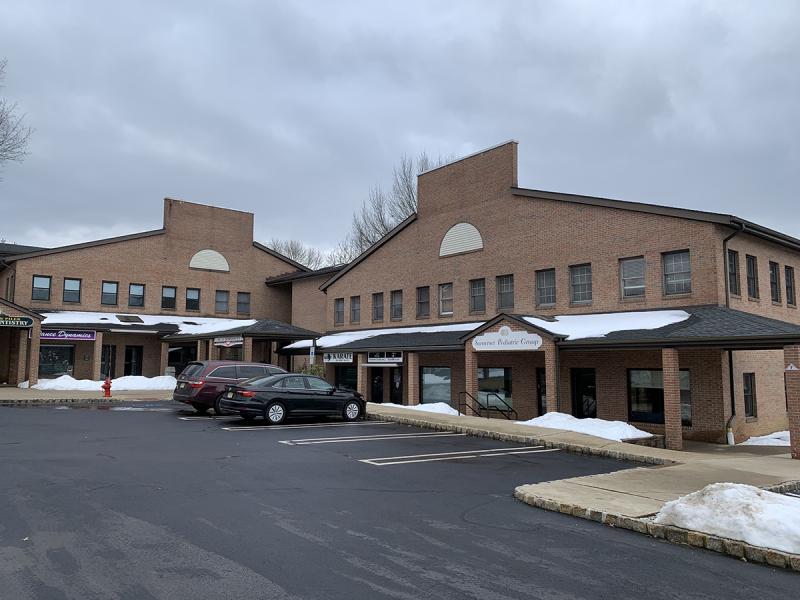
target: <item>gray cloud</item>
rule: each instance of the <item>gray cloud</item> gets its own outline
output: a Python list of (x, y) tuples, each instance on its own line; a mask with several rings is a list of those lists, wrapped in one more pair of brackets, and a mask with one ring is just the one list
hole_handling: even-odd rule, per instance
[(510, 138), (519, 139), (521, 186), (596, 195), (733, 213), (800, 237), (797, 193), (800, 176), (800, 6), (795, 2), (507, 2), (301, 3), (93, 2), (54, 3), (31, 0), (0, 5), (0, 55), (9, 58), (5, 95), (19, 102), (36, 130), (26, 162), (6, 166), (0, 186), (0, 235), (21, 243), (53, 245), (159, 227), (162, 197), (171, 196), (256, 212), (257, 238), (292, 237), (329, 248), (347, 232), (351, 214), (373, 184), (386, 184), (401, 154), (462, 155)]

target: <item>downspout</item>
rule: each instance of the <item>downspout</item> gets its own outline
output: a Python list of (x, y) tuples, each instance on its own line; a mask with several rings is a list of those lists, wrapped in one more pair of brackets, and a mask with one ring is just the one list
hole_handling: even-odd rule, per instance
[(555, 355), (556, 385), (556, 397), (557, 411), (560, 411), (562, 405), (561, 402), (561, 387), (560, 382), (561, 378), (560, 373), (560, 354), (559, 343), (560, 339), (554, 338)]
[[(730, 396), (731, 414), (726, 423), (726, 440), (728, 445), (735, 445), (735, 438), (733, 432), (733, 425), (736, 416), (734, 378), (733, 365), (733, 349), (728, 349), (729, 389)], [(728, 242), (737, 235), (746, 229), (745, 223), (738, 223), (739, 228), (723, 240), (723, 258), (724, 272), (725, 294), (725, 304), (726, 308), (730, 308), (730, 293), (729, 276), (728, 253)]]

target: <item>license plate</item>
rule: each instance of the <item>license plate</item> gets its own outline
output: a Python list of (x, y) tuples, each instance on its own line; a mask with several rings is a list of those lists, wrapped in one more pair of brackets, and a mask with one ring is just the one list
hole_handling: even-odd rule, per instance
[(233, 398), (233, 392), (228, 392), (226, 396), (228, 398)]

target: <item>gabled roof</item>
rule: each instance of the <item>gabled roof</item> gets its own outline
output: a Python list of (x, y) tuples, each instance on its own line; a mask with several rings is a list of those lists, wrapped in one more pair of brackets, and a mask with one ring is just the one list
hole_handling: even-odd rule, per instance
[(45, 250), (46, 248), (9, 243), (0, 243), (0, 257), (23, 254), (41, 250)]
[(177, 333), (164, 338), (170, 340), (188, 340), (233, 335), (239, 335), (264, 339), (296, 340), (319, 336), (317, 332), (272, 319), (262, 319), (249, 324), (204, 334), (187, 334)]
[(37, 312), (17, 304), (11, 301), (0, 298), (0, 305), (8, 307), (20, 312), (33, 318), (42, 321), (43, 316)]
[(274, 250), (258, 242), (253, 241), (253, 246), (293, 266), (297, 269), (304, 272), (310, 271), (309, 268), (297, 262)]
[(74, 244), (47, 249), (42, 249), (30, 252), (4, 257), (3, 261), (8, 263), (24, 259), (88, 248), (148, 237), (165, 234), (166, 230), (162, 229), (153, 230), (109, 238)]
[(314, 270), (302, 271), (297, 271), (266, 278), (265, 282), (267, 286), (279, 285), (293, 282), (293, 281), (335, 274), (343, 269), (347, 265), (335, 265)]
[(363, 252), (334, 276), (321, 285), (319, 289), (326, 291), (328, 287), (352, 269), (363, 261), (407, 227), (409, 225), (416, 220), (417, 214), (413, 213), (401, 222), (380, 239)]

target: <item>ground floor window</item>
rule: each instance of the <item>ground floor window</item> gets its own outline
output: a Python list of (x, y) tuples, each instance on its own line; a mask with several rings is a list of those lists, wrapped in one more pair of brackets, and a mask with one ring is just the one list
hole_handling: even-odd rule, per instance
[(745, 416), (751, 418), (757, 417), (756, 383), (755, 378), (755, 373), (743, 373), (743, 390), (745, 410)]
[(479, 399), (480, 403), (486, 406), (503, 408), (513, 407), (512, 398), (512, 368), (494, 367), (492, 368), (478, 368)]
[[(629, 420), (654, 423), (664, 423), (664, 404), (663, 373), (662, 369), (628, 369), (629, 404)], [(691, 401), (691, 382), (689, 370), (680, 370), (679, 375), (682, 425), (690, 426), (692, 418)]]
[(41, 379), (55, 378), (65, 374), (72, 376), (74, 369), (74, 357), (75, 345), (48, 345), (40, 345), (39, 366), (38, 377)]
[(353, 391), (357, 391), (357, 369), (355, 366), (347, 365), (338, 365), (335, 367), (334, 378), (334, 384), (336, 388), (346, 390)]
[(243, 361), (243, 351), (242, 346), (235, 346), (231, 347), (219, 347), (219, 360)]
[(451, 369), (448, 367), (422, 367), (420, 370), (420, 403), (429, 403), (444, 402), (450, 404), (451, 400)]
[(125, 346), (124, 376), (142, 376), (143, 352), (143, 346), (137, 345), (132, 346)]

